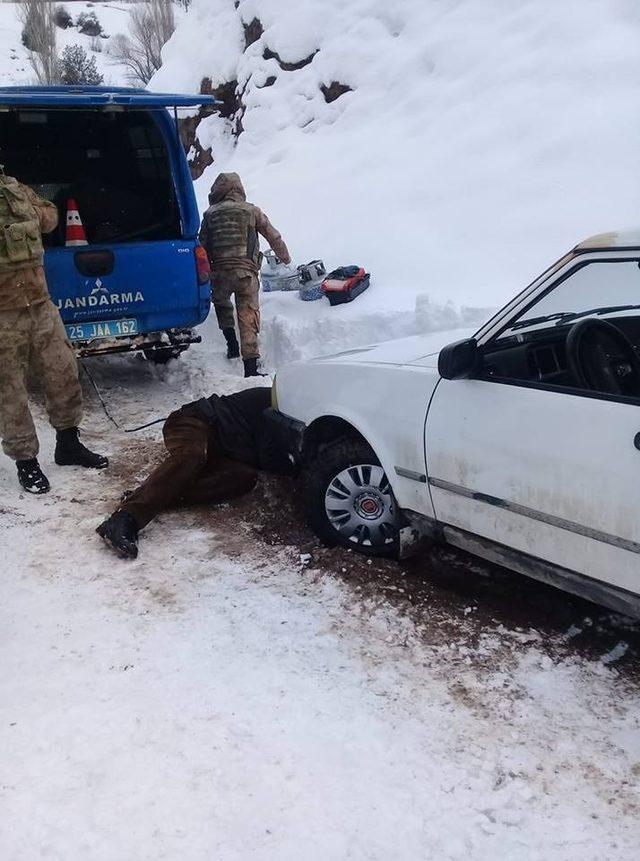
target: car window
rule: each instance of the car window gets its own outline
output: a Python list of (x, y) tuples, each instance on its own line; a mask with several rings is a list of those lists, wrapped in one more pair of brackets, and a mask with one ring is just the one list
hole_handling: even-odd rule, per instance
[(560, 325), (565, 325), (584, 316), (597, 316), (603, 318), (611, 318), (621, 314), (640, 317), (640, 265), (637, 260), (629, 261), (596, 261), (580, 266), (513, 320), (507, 328), (499, 335), (498, 339)]
[(480, 374), (487, 379), (527, 383), (558, 389), (640, 400), (640, 267), (637, 259), (587, 262), (578, 265), (511, 321), (482, 351)]

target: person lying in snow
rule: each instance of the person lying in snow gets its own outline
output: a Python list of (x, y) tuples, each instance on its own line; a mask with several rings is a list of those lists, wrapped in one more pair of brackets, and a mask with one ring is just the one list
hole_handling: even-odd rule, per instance
[(138, 554), (138, 533), (159, 513), (171, 507), (202, 504), (220, 504), (247, 493), (255, 487), (259, 470), (280, 474), (293, 474), (294, 465), (271, 432), (265, 412), (271, 405), (271, 387), (257, 387), (226, 396), (213, 395), (185, 405), (170, 414), (163, 426), (163, 435), (168, 458), (158, 466), (138, 489), (124, 496), (121, 506), (95, 530), (110, 548), (123, 558), (136, 558)]

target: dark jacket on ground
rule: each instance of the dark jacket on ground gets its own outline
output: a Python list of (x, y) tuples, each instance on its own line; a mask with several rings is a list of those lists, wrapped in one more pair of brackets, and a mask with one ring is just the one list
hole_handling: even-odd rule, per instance
[(287, 453), (273, 434), (265, 412), (271, 407), (271, 388), (259, 387), (244, 390), (227, 396), (214, 395), (186, 405), (182, 409), (199, 415), (206, 421), (215, 426), (221, 447), (226, 456), (265, 471), (284, 475), (293, 473), (293, 465)]

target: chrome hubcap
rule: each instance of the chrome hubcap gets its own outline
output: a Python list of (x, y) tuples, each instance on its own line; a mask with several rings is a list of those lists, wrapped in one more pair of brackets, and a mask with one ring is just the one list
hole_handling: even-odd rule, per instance
[(371, 547), (382, 547), (393, 542), (396, 536), (397, 526), (397, 514), (392, 491), (383, 469), (379, 466), (369, 465), (356, 465), (348, 467), (337, 475), (328, 486), (325, 496), (325, 510), (330, 523), (343, 537), (356, 546)]

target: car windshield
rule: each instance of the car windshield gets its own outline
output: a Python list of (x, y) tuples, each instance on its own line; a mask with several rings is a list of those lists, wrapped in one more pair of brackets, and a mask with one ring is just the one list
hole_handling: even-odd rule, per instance
[(499, 336), (503, 338), (528, 330), (563, 325), (586, 316), (600, 316), (640, 310), (640, 268), (637, 260), (615, 260), (596, 261), (580, 265), (553, 287), (510, 324)]
[(517, 322), (510, 327), (510, 331), (515, 331), (526, 328), (541, 323), (554, 322), (558, 326), (582, 317), (591, 316), (599, 316), (632, 310), (640, 310), (640, 304), (628, 304), (626, 305), (620, 305), (599, 307), (575, 312), (569, 311), (558, 312), (544, 316), (531, 318)]

